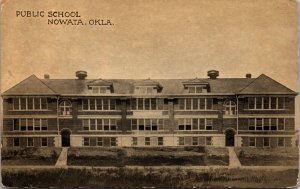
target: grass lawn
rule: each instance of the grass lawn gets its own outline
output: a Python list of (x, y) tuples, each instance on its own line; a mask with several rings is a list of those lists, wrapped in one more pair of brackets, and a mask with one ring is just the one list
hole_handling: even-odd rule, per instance
[(2, 148), (1, 151), (1, 164), (4, 165), (54, 165), (56, 162), (59, 155), (61, 151), (61, 148), (54, 148), (56, 147), (51, 148), (47, 147), (48, 148), (22, 148), (18, 147), (20, 148)]
[(237, 154), (242, 165), (251, 166), (282, 166), (286, 165), (293, 166), (297, 166), (298, 164), (298, 157), (299, 159), (298, 152), (298, 148), (258, 148), (243, 147), (239, 148), (235, 148), (235, 150)]
[(82, 187), (87, 188), (95, 187), (99, 188), (106, 187), (122, 188), (163, 187), (184, 187), (188, 188), (197, 187), (208, 187), (215, 188), (226, 187), (249, 188), (255, 188), (266, 187), (270, 188), (281, 187), (291, 187), (296, 185), (297, 181), (298, 170), (275, 171), (265, 170), (223, 169), (216, 169), (196, 171), (177, 169), (160, 169), (156, 170), (150, 169), (127, 169), (121, 168), (104, 170), (98, 169), (48, 169), (26, 170), (4, 169), (2, 172), (2, 182), (5, 187), (36, 187), (40, 188), (57, 187)]
[(68, 151), (68, 165), (76, 165), (99, 166), (113, 166), (136, 165), (149, 166), (154, 165), (158, 166), (163, 165), (228, 165), (228, 151), (224, 148), (218, 148), (210, 149), (203, 147), (192, 147), (170, 148), (166, 147), (160, 148), (104, 148), (90, 147), (88, 148), (70, 148)]

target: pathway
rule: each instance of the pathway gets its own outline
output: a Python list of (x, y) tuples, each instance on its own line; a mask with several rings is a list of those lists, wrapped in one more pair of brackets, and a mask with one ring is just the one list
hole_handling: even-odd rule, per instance
[(241, 164), (237, 156), (235, 150), (234, 152), (234, 147), (228, 147), (229, 155), (229, 166), (230, 168), (234, 168), (241, 167)]
[(67, 147), (63, 147), (59, 157), (55, 165), (55, 167), (62, 167), (67, 166), (67, 157), (68, 149)]

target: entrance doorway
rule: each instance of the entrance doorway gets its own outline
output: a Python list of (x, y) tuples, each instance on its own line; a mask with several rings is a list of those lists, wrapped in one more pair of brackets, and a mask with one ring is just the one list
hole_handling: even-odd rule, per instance
[(234, 138), (235, 132), (232, 130), (227, 130), (225, 133), (225, 142), (226, 144), (224, 145), (229, 146), (234, 146), (235, 142), (235, 136)]
[(71, 134), (70, 130), (66, 129), (64, 130), (62, 130), (61, 133), (61, 137), (62, 147), (70, 147), (70, 134)]

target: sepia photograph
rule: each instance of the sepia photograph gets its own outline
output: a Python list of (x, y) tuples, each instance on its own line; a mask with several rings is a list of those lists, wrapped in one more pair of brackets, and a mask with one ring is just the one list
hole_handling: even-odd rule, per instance
[(299, 171), (299, 132), (298, 23), (298, 1), (294, 0), (127, 0), (2, 0), (0, 21), (1, 99), (0, 103), (1, 133), (1, 187), (10, 188), (178, 188), (286, 188), (297, 187)]

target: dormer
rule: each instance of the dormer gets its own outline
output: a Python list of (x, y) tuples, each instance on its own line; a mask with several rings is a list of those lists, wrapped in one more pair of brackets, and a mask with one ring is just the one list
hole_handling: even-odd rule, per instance
[(98, 80), (94, 80), (87, 83), (88, 88), (91, 92), (93, 94), (108, 94), (113, 93), (113, 84), (112, 82), (101, 79), (96, 79)]
[(201, 93), (205, 93), (210, 92), (210, 88), (209, 83), (203, 80), (196, 78), (194, 79), (182, 82), (183, 86), (187, 93), (196, 94)]
[(158, 82), (154, 81), (149, 78), (149, 79), (144, 80), (135, 82), (134, 85), (134, 93), (137, 94), (155, 94), (160, 93), (163, 87)]

